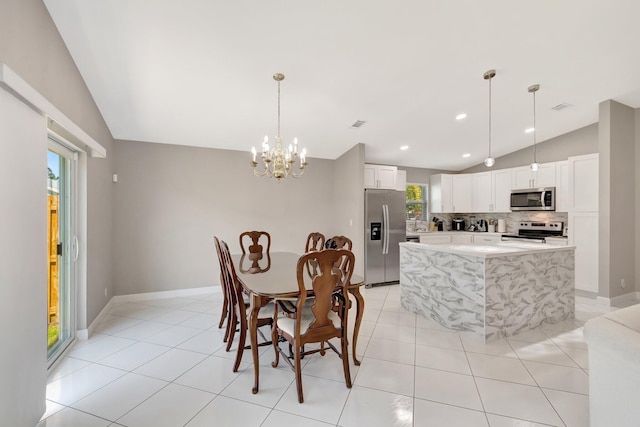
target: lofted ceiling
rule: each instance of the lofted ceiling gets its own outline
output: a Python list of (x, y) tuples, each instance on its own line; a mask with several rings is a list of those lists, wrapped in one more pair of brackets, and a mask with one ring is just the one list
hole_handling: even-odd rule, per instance
[[(271, 76), (279, 71), (287, 76), (282, 83), (282, 137), (287, 146), (296, 136), (311, 158), (335, 159), (357, 143), (366, 144), (366, 162), (454, 170), (461, 170), (482, 162), (488, 151), (489, 134), (488, 125), (489, 86), (482, 74), (492, 68), (498, 73), (492, 81), (492, 151), (494, 158), (532, 145), (534, 136), (523, 131), (533, 123), (533, 98), (526, 88), (538, 82), (541, 88), (536, 94), (538, 143), (598, 121), (598, 103), (610, 98), (635, 108), (640, 107), (640, 3), (636, 0), (439, 0), (325, 0), (321, 1), (283, 0), (111, 0), (107, 1), (43, 0), (48, 9), (111, 132), (118, 139), (247, 151), (260, 145), (265, 134), (273, 141), (277, 130), (276, 83)], [(367, 122), (358, 129), (350, 127), (358, 119)], [(570, 106), (557, 112), (551, 108), (564, 103)], [(468, 118), (457, 122), (455, 115), (465, 112)]]

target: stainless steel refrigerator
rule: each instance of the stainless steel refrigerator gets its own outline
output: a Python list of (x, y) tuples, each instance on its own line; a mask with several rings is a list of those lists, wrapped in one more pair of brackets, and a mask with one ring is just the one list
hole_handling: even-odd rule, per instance
[(405, 191), (365, 189), (365, 281), (366, 287), (398, 283), (400, 276), (399, 243), (406, 241), (406, 223), (405, 216), (406, 206)]

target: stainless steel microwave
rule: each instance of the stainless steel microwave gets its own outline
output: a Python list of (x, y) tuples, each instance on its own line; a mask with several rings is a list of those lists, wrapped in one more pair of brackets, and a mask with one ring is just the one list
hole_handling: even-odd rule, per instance
[(510, 205), (511, 211), (555, 211), (555, 187), (546, 187), (542, 188), (534, 188), (511, 190)]

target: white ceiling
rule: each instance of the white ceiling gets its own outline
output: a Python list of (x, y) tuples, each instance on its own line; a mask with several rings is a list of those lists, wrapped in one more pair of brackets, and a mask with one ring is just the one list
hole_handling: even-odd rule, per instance
[[(542, 87), (536, 95), (539, 142), (598, 121), (598, 103), (611, 98), (635, 108), (640, 107), (640, 0), (436, 0), (324, 0), (320, 1), (282, 0), (111, 0), (107, 1), (43, 0), (46, 5), (115, 139), (121, 139), (249, 151), (252, 146), (259, 147), (266, 133), (273, 142), (276, 131), (276, 84), (271, 75), (279, 71), (287, 76), (282, 83), (282, 137), (286, 145), (296, 136), (312, 157), (334, 159), (359, 142), (366, 145), (366, 162), (460, 170), (482, 162), (488, 151), (488, 84), (482, 73), (493, 68), (498, 72), (493, 81), (493, 155), (497, 157), (531, 145), (534, 137), (523, 132), (533, 121), (532, 97), (526, 89), (536, 82)], [(349, 128), (357, 119), (368, 122), (358, 130)], [(572, 105), (561, 111), (550, 110), (560, 102)], [(459, 122), (453, 117), (465, 111), (469, 118)], [(410, 145), (409, 151), (399, 151), (400, 145)]]

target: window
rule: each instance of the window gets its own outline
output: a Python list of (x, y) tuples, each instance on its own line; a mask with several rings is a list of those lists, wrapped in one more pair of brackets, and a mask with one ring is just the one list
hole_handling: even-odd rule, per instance
[(427, 202), (428, 198), (427, 193), (427, 186), (424, 184), (410, 184), (406, 186), (406, 220), (426, 220), (428, 215), (427, 206)]

